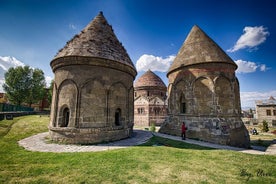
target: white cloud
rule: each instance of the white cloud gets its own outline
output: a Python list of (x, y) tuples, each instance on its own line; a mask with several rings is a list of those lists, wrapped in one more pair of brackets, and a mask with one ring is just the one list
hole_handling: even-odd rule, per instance
[(249, 61), (237, 60), (235, 61), (238, 66), (238, 68), (236, 72), (239, 73), (250, 73), (254, 72), (258, 69), (263, 72), (269, 69), (265, 64), (258, 65), (257, 63)]
[(77, 29), (75, 25), (71, 23), (70, 22), (69, 27), (70, 29), (75, 30)]
[(5, 56), (4, 57), (0, 56), (0, 67), (4, 70), (6, 71), (11, 67), (23, 66), (26, 65), (22, 62), (16, 59), (15, 57)]
[(231, 48), (226, 51), (230, 52), (234, 52), (238, 50), (246, 48), (253, 49), (257, 49), (257, 46), (264, 42), (269, 34), (269, 33), (265, 27), (261, 26), (257, 27), (258, 26), (252, 27), (248, 27), (245, 27), (243, 31), (244, 32), (237, 41), (235, 45)]
[(4, 79), (0, 79), (0, 92), (4, 92), (3, 85), (5, 81)]
[(172, 55), (165, 58), (160, 57), (146, 54), (144, 54), (138, 59), (136, 63), (136, 67), (138, 71), (146, 71), (149, 69), (153, 71), (167, 72), (175, 57), (175, 56)]
[(263, 65), (260, 65), (260, 71), (265, 71), (269, 69), (270, 68), (267, 68), (265, 64), (261, 64)]
[(14, 57), (6, 56), (0, 56), (0, 92), (3, 92), (4, 91), (2, 87), (2, 86), (4, 83), (4, 76), (6, 72), (7, 72), (9, 68), (14, 67), (20, 66), (24, 66), (26, 65), (22, 62), (18, 60)]
[(244, 107), (255, 107), (255, 101), (260, 100), (265, 100), (269, 99), (270, 96), (274, 96), (272, 97), (276, 98), (276, 89), (275, 91), (261, 92), (241, 92), (240, 94), (241, 102), (241, 106)]
[(45, 76), (46, 86), (49, 87), (50, 87), (51, 82), (53, 79), (53, 77), (49, 76)]

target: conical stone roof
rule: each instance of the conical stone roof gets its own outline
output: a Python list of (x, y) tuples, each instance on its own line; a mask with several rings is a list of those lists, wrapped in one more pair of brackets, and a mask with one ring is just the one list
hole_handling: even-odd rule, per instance
[(119, 41), (113, 31), (112, 27), (109, 25), (102, 12), (100, 12), (82, 31), (68, 42), (67, 43), (64, 48), (59, 51), (53, 60), (63, 57), (70, 56), (80, 56), (93, 57), (102, 58), (122, 63), (130, 66), (135, 68), (130, 58), (122, 44)]
[(136, 88), (141, 87), (159, 87), (166, 88), (166, 86), (160, 77), (158, 76), (150, 70), (149, 70), (146, 72), (139, 78), (137, 80), (134, 84), (135, 89)]
[(195, 24), (191, 30), (182, 46), (179, 51), (174, 61), (169, 69), (168, 74), (174, 71), (179, 68), (191, 65), (199, 64), (204, 63), (227, 63), (233, 65), (237, 68), (237, 66), (234, 62), (216, 43), (203, 31), (197, 26)]

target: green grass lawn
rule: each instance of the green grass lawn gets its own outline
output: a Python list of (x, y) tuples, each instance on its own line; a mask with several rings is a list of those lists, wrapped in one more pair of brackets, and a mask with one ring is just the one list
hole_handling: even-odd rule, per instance
[(47, 116), (43, 117), (35, 116), (24, 116), (8, 121), (0, 121), (0, 183), (96, 183), (177, 183), (275, 183), (276, 179), (276, 156), (260, 155), (253, 155), (231, 151), (211, 149), (170, 140), (158, 137), (154, 137), (143, 145), (122, 149), (100, 152), (70, 153), (44, 153), (27, 151), (18, 145), (17, 141), (29, 136), (42, 132), (47, 131), (49, 119)]

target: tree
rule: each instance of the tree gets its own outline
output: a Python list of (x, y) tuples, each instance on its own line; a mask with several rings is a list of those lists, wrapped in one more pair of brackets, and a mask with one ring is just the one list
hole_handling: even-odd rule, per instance
[(261, 123), (263, 123), (262, 130), (264, 132), (268, 132), (269, 131), (268, 122), (266, 120), (262, 120), (264, 121)]
[(21, 105), (22, 101), (23, 103), (26, 98), (26, 95), (28, 87), (28, 86), (30, 83), (30, 77), (29, 73), (30, 69), (29, 66), (22, 67), (20, 66), (21, 67), (11, 68), (5, 73), (5, 83), (3, 84), (3, 88), (6, 93), (9, 100), (11, 102), (17, 105)]
[(31, 106), (31, 104), (37, 103), (40, 99), (41, 101), (45, 95), (45, 89), (44, 89), (46, 85), (44, 74), (42, 70), (38, 69), (31, 69), (30, 71), (31, 81), (30, 79), (30, 84), (28, 87), (27, 93), (26, 96), (26, 100), (25, 102)]
[(42, 99), (44, 94), (45, 80), (43, 71), (39, 69), (33, 69), (28, 66), (18, 66), (20, 67), (10, 68), (5, 74), (5, 82), (3, 86), (4, 91), (5, 91), (10, 102), (11, 102), (17, 105), (21, 105), (24, 102), (29, 104), (30, 105), (37, 102)]

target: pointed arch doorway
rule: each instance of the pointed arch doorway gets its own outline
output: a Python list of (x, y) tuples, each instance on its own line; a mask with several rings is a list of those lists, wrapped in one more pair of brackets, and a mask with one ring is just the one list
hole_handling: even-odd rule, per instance
[(121, 118), (121, 109), (119, 108), (117, 108), (115, 112), (115, 124), (116, 126), (120, 126), (121, 124), (120, 120)]

